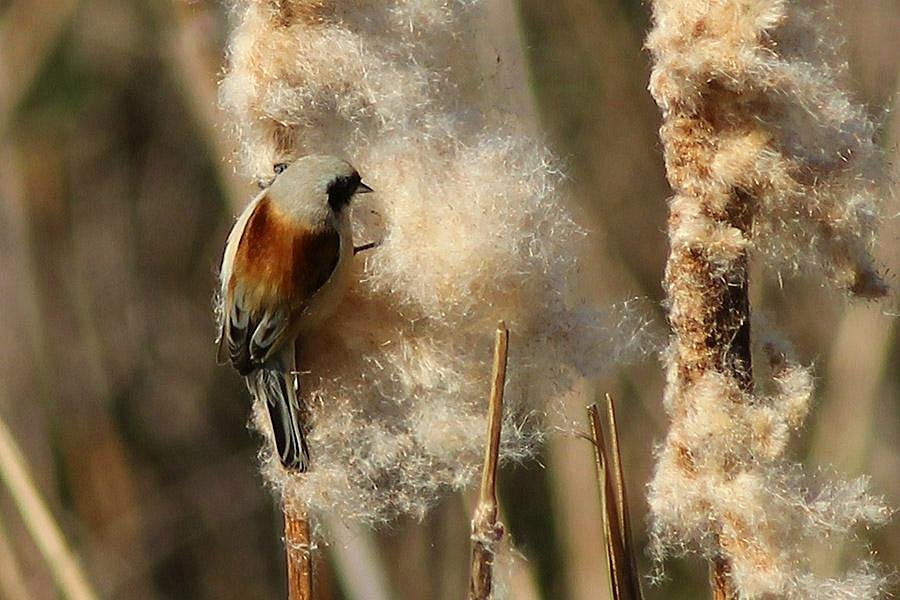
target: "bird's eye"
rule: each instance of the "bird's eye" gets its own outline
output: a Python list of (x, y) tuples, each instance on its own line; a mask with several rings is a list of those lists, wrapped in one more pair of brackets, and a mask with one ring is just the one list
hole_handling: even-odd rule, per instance
[(277, 176), (280, 174), (288, 168), (288, 163), (276, 163), (273, 167), (273, 170)]

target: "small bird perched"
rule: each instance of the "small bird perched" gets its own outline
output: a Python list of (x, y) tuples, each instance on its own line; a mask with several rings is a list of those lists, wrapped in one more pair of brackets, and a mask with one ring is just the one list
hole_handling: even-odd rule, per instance
[(355, 194), (371, 192), (351, 165), (336, 157), (312, 155), (301, 158), (289, 166), (276, 166), (276, 177), (273, 183), (254, 198), (239, 217), (228, 237), (220, 272), (219, 306), (221, 322), (218, 344), (218, 358), (221, 365), (229, 361), (245, 380), (252, 394), (267, 406), (279, 458), (286, 468), (305, 471), (309, 464), (309, 453), (301, 421), (295, 361), (295, 341), (332, 313), (348, 285), (354, 251), (348, 205)]

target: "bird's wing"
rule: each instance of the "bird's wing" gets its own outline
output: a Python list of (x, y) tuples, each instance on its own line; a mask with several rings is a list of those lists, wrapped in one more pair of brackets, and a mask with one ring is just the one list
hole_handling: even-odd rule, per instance
[(245, 229), (258, 204), (269, 193), (267, 188), (258, 194), (245, 208), (236, 221), (228, 236), (223, 254), (222, 262), (219, 273), (220, 287), (217, 297), (217, 310), (219, 318), (219, 333), (217, 341), (217, 362), (222, 365), (229, 361), (229, 347), (234, 343), (228, 333), (241, 329), (234, 326), (239, 322), (244, 328), (243, 320), (247, 318), (243, 311), (237, 310), (234, 304), (233, 291), (230, 285), (232, 278), (236, 254)]
[(241, 233), (229, 237), (226, 259), (231, 245), (235, 245), (230, 264), (230, 273), (226, 273), (223, 260), (223, 321), (219, 353), (220, 359), (228, 358), (240, 373), (246, 375), (261, 365), (295, 334), (298, 317), (311, 298), (329, 279), (339, 263), (341, 243), (339, 232), (331, 226), (313, 230), (299, 228), (280, 212), (265, 195), (261, 194), (244, 223)]

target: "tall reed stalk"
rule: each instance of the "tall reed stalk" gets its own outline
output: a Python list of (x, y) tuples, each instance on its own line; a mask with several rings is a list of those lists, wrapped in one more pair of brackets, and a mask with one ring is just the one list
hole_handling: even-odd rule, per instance
[[(672, 340), (666, 355), (668, 370), (665, 406), (672, 424), (659, 456), (650, 494), (655, 552), (660, 559), (671, 553), (697, 552), (709, 560), (714, 598), (722, 600), (765, 596), (851, 598), (876, 597), (886, 581), (869, 560), (839, 581), (817, 578), (808, 567), (804, 543), (847, 531), (856, 523), (883, 523), (889, 513), (880, 500), (867, 494), (865, 480), (833, 483), (812, 480), (785, 458), (791, 432), (802, 426), (812, 395), (812, 371), (793, 362), (790, 349), (760, 323), (754, 322), (749, 297), (749, 261), (754, 254), (784, 272), (812, 266), (834, 284), (857, 296), (878, 297), (887, 291), (869, 253), (877, 221), (879, 154), (873, 140), (874, 128), (866, 113), (838, 87), (844, 68), (833, 45), (838, 37), (828, 30), (829, 8), (801, 1), (759, 0), (656, 0), (653, 4), (654, 28), (646, 41), (655, 59), (650, 88), (663, 113), (662, 137), (668, 180), (674, 192), (669, 217), (670, 250), (665, 277)], [(755, 383), (765, 380), (775, 394), (760, 393)], [(765, 361), (754, 365), (754, 342)]]

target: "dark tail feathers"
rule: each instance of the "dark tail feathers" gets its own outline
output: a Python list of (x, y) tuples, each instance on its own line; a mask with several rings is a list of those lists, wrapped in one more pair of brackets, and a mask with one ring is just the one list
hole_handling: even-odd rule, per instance
[(308, 469), (310, 462), (310, 457), (302, 425), (295, 376), (290, 373), (272, 369), (262, 368), (247, 378), (248, 386), (256, 397), (264, 401), (269, 415), (278, 454), (282, 464), (285, 468), (302, 472)]

